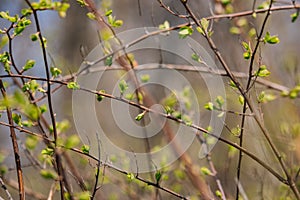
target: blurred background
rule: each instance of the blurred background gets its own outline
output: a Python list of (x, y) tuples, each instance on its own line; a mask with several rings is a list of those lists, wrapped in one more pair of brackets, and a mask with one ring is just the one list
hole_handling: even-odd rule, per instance
[[(86, 17), (87, 9), (82, 7), (75, 1), (70, 1), (70, 7), (65, 18), (60, 18), (56, 11), (46, 11), (38, 12), (42, 31), (47, 40), (47, 51), (51, 65), (59, 67), (63, 71), (63, 75), (68, 75), (77, 71), (85, 58), (99, 43), (99, 36), (97, 23)], [(292, 23), (290, 15), (296, 10), (273, 11), (264, 30), (278, 36), (281, 43), (274, 45), (261, 45), (259, 51), (255, 66), (256, 70), (260, 64), (266, 65), (271, 73), (266, 79), (291, 89), (300, 84), (299, 59), (300, 46), (299, 31), (300, 23), (299, 19)], [(252, 95), (257, 97), (262, 90), (277, 97), (276, 99), (265, 104), (259, 104), (259, 108), (263, 112), (264, 120), (273, 140), (283, 155), (289, 168), (295, 174), (300, 166), (300, 103), (299, 98), (293, 99), (282, 97), (280, 93), (257, 84)], [(232, 71), (248, 73), (249, 61), (243, 58), (244, 49), (241, 44), (244, 41), (250, 41), (254, 47), (255, 39), (249, 32), (253, 28), (259, 33), (265, 14), (257, 14), (256, 18), (249, 16), (239, 18), (214, 20), (212, 38)], [(173, 26), (187, 22), (187, 20), (173, 16), (161, 7), (157, 0), (102, 0), (95, 3), (101, 12), (108, 8), (113, 9), (113, 15), (125, 22), (122, 26), (115, 29), (116, 33), (140, 27), (157, 27), (167, 21)], [(269, 173), (254, 161), (244, 155), (241, 177), (241, 184), (250, 199), (279, 199), (289, 195), (290, 191)], [(106, 176), (98, 195), (97, 199), (153, 199), (153, 189), (146, 186), (140, 186), (138, 182), (130, 183), (123, 176), (111, 170)], [(218, 142), (211, 152), (212, 158), (228, 199), (234, 199), (236, 186), (236, 172), (238, 153), (223, 143)], [(40, 45), (29, 40), (29, 36), (36, 31), (33, 24), (21, 34), (23, 35), (13, 40), (13, 55), (17, 66), (23, 66), (27, 59), (35, 59), (37, 67), (26, 74), (45, 77)], [(245, 132), (245, 147), (274, 168), (278, 173), (282, 173), (278, 163), (253, 119), (249, 117), (246, 121)], [(145, 151), (143, 141), (122, 136), (122, 132), (112, 120), (110, 106), (111, 102), (107, 100), (97, 107), (98, 120), (112, 140), (125, 148), (136, 147), (135, 151)], [(254, 1), (243, 1), (231, 0), (228, 7), (218, 0), (189, 0), (189, 5), (199, 18), (208, 17), (213, 13), (218, 14), (251, 10)], [(176, 162), (164, 170), (166, 174), (162, 184), (184, 195), (196, 198), (197, 192), (184, 174), (182, 163)], [(72, 91), (63, 87), (53, 95), (54, 105), (57, 121), (68, 120), (71, 126), (66, 135), (78, 134), (73, 120), (72, 107)], [(196, 93), (203, 126), (208, 126), (205, 120), (209, 119), (210, 113), (203, 108), (206, 102), (212, 101), (207, 93), (208, 89), (204, 83), (202, 77), (192, 72), (181, 72), (190, 82)], [(14, 160), (8, 128), (0, 126), (0, 152), (6, 157), (3, 163), (7, 166), (9, 170), (6, 177), (16, 180)], [(24, 154), (22, 160), (24, 165), (30, 165), (24, 168), (26, 186), (38, 191), (46, 196), (51, 186), (51, 182), (40, 178)], [(153, 51), (134, 52), (136, 63), (159, 62), (163, 53), (163, 63), (189, 65), (189, 63), (165, 52)], [(77, 154), (71, 155), (88, 184), (92, 184), (95, 164), (82, 158), (76, 159)], [(239, 126), (241, 117), (239, 115), (227, 114), (223, 131), (221, 136), (238, 143), (238, 138), (227, 130)], [(224, 76), (223, 81), (226, 86), (226, 97), (227, 109), (242, 112), (242, 107), (238, 101), (238, 94), (228, 86), (229, 79)], [(18, 0), (1, 0), (0, 11), (9, 11), (10, 15), (19, 14), (22, 8), (27, 7), (24, 1)], [(114, 70), (105, 73), (102, 80), (101, 89), (111, 92), (121, 71)], [(195, 163), (201, 167), (207, 165), (206, 159), (198, 159), (199, 144), (196, 139), (187, 151)], [(149, 86), (148, 90), (155, 96), (159, 103), (173, 92), (157, 86)], [(198, 33), (190, 36), (202, 45), (215, 61), (218, 68), (222, 69), (216, 58), (203, 37)], [(186, 14), (185, 10), (180, 1), (166, 0), (162, 1), (173, 10), (181, 14)], [(150, 140), (152, 148), (166, 144), (161, 133)], [(213, 176), (205, 179), (213, 191), (217, 188)], [(281, 6), (291, 4), (289, 0), (276, 1), (275, 5)], [(11, 25), (4, 20), (0, 19), (0, 28), (3, 29)], [(176, 199), (161, 191), (161, 199)], [(20, 145), (24, 142), (25, 136), (19, 133)], [(132, 117), (140, 112), (136, 109), (131, 109)], [(0, 51), (7, 51), (9, 47), (3, 46)], [(8, 89), (10, 93), (17, 88), (13, 86)], [(263, 1), (256, 1), (255, 7), (259, 6)], [(12, 194), (16, 197), (17, 191), (11, 190)], [(5, 74), (4, 69), (0, 68), (1, 74)], [(172, 124), (173, 130), (177, 128), (176, 124)], [(0, 119), (5, 122), (5, 114)], [(1, 189), (0, 196), (5, 196)], [(38, 104), (46, 104), (45, 100)], [(150, 177), (146, 174), (141, 176)], [(41, 146), (38, 150), (45, 148)]]

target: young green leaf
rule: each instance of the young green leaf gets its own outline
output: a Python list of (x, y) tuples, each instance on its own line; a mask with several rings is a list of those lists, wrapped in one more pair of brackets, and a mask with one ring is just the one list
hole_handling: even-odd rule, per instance
[(280, 42), (279, 38), (277, 38), (279, 37), (275, 35), (271, 36), (269, 32), (267, 32), (264, 38), (264, 41), (267, 43), (272, 44), (276, 44)]
[(96, 17), (94, 13), (90, 12), (89, 12), (86, 14), (88, 18), (92, 20), (96, 20)]
[(111, 66), (113, 62), (113, 56), (109, 56), (108, 57), (107, 56), (105, 60), (104, 63), (105, 61), (105, 66)]
[(209, 22), (206, 18), (202, 18), (200, 21), (200, 26), (201, 24), (200, 28), (199, 25), (196, 29), (198, 32), (204, 36), (206, 36), (206, 34), (209, 38), (213, 33), (212, 31), (208, 31), (209, 23)]
[[(96, 94), (97, 101), (101, 102), (103, 100), (104, 96), (100, 94)], [(99, 93), (105, 93), (105, 90), (100, 90)]]
[(203, 175), (212, 175), (212, 172), (206, 167), (201, 167), (201, 169), (200, 169)]
[(80, 139), (79, 139), (78, 135), (73, 135), (69, 137), (68, 137), (64, 145), (65, 147), (65, 148), (69, 149), (74, 147), (78, 145), (80, 143)]
[(258, 68), (260, 69), (256, 72), (255, 73), (256, 76), (263, 77), (268, 77), (270, 75), (270, 71), (268, 70), (267, 69), (265, 65), (262, 65)]
[(290, 15), (292, 23), (293, 22), (294, 23), (297, 19), (299, 15), (299, 10), (296, 10), (298, 11)]
[(147, 83), (150, 79), (150, 75), (148, 74), (144, 74), (140, 76), (141, 82), (143, 83)]
[(135, 117), (135, 120), (138, 121), (142, 120), (146, 112), (145, 111), (139, 114)]
[(111, 15), (113, 11), (110, 9), (105, 12), (105, 16), (110, 16)]
[(62, 72), (59, 68), (53, 67), (51, 67), (50, 70), (51, 74), (54, 78), (59, 76)]
[(221, 109), (225, 102), (225, 101), (222, 96), (217, 96), (217, 98), (215, 100), (219, 107)]
[(87, 6), (88, 4), (84, 1), (86, 0), (76, 0), (79, 4), (81, 7)]
[(84, 145), (81, 147), (81, 151), (86, 154), (89, 154), (90, 148), (90, 146), (86, 145)]
[(133, 173), (128, 173), (127, 176), (127, 178), (131, 181), (135, 179), (135, 177)]
[(205, 104), (204, 108), (211, 111), (214, 110), (214, 106), (212, 102), (209, 102)]
[(83, 191), (85, 192), (81, 192), (77, 194), (76, 195), (77, 199), (80, 200), (90, 200), (91, 199), (91, 195), (89, 191)]
[(34, 33), (36, 34), (31, 34), (30, 39), (33, 41), (37, 41), (38, 39), (39, 33)]
[(58, 178), (58, 175), (53, 171), (48, 170), (44, 169), (43, 168), (40, 172), (40, 174), (43, 178), (48, 179), (54, 179), (54, 180)]
[(231, 134), (233, 134), (235, 136), (239, 136), (241, 132), (241, 129), (238, 124), (237, 126), (231, 129)]
[(180, 28), (179, 34), (179, 38), (183, 39), (190, 35), (192, 35), (193, 31), (193, 29), (192, 28), (188, 26), (183, 26), (185, 27)]
[(155, 178), (157, 183), (159, 182), (162, 176), (162, 175), (161, 171), (157, 171), (155, 174)]
[(23, 66), (23, 70), (26, 71), (30, 69), (35, 65), (35, 61), (33, 60), (27, 60), (26, 64)]
[(67, 84), (67, 88), (75, 90), (80, 89), (80, 85), (79, 87), (78, 83), (74, 82), (70, 82)]
[(238, 35), (241, 34), (241, 29), (239, 27), (233, 26), (229, 29), (229, 32), (232, 34)]
[(118, 87), (119, 85), (119, 89), (122, 96), (124, 93), (128, 88), (128, 86), (125, 80), (122, 80), (120, 81)]
[(240, 94), (238, 99), (240, 104), (243, 105), (244, 105), (244, 97), (241, 95)]
[(13, 120), (16, 124), (21, 125), (21, 115), (14, 113), (13, 112), (12, 117)]
[(165, 23), (159, 25), (159, 29), (162, 30), (169, 29), (170, 27), (170, 23), (167, 21), (163, 22)]
[(27, 149), (32, 150), (36, 148), (38, 144), (38, 140), (39, 141), (37, 137), (35, 136), (28, 136), (26, 139), (25, 144), (26, 148), (29, 148)]
[(112, 26), (117, 28), (118, 27), (122, 26), (123, 25), (123, 21), (121, 20), (115, 20), (113, 24), (112, 25)]

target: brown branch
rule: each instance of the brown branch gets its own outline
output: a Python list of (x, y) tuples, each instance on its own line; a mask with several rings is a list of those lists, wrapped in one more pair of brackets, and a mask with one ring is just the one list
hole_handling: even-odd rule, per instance
[[(18, 184), (19, 192), (19, 196), (20, 200), (25, 200), (24, 182), (20, 156), (19, 149), (16, 136), (15, 129), (12, 127), (10, 127), (10, 134), (13, 147), (13, 149), (15, 160), (16, 167), (17, 171)], [(10, 107), (8, 106), (6, 106), (7, 115), (9, 124), (12, 125), (13, 125), (12, 112)], [(0, 79), (0, 88), (2, 95), (4, 99), (7, 99), (6, 91), (3, 85), (2, 79)]]

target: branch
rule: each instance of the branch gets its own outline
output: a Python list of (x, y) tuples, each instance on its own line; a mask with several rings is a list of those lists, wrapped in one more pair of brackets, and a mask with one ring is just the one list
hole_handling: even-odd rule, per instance
[[(25, 200), (25, 196), (24, 185), (23, 175), (20, 157), (18, 144), (16, 135), (15, 130), (13, 127), (10, 127), (10, 132), (13, 149), (15, 160), (15, 165), (16, 163), (18, 181), (19, 195), (20, 200)], [(8, 106), (6, 106), (7, 115), (9, 124), (12, 125), (14, 124), (12, 117), (12, 112), (10, 107)], [(3, 85), (2, 79), (0, 79), (0, 88), (2, 95), (4, 99), (7, 99), (7, 97), (5, 89)]]

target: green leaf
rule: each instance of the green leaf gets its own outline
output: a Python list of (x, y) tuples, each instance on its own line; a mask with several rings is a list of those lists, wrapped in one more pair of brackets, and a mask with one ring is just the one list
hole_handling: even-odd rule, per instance
[(26, 71), (30, 69), (35, 65), (35, 61), (33, 60), (27, 60), (26, 64), (23, 66), (23, 70)]
[(30, 8), (26, 8), (21, 10), (21, 14), (24, 16), (28, 16), (32, 14), (33, 12)]
[[(101, 102), (103, 100), (104, 96), (100, 94), (96, 94), (97, 101)], [(99, 93), (105, 93), (105, 90), (100, 90)]]
[(13, 120), (16, 124), (21, 125), (21, 115), (14, 113), (13, 112), (12, 117)]
[(155, 174), (155, 178), (157, 183), (159, 182), (162, 176), (161, 171), (157, 171)]
[(79, 139), (78, 135), (70, 135), (72, 136), (68, 137), (64, 145), (67, 149), (69, 149), (75, 147), (80, 143), (80, 139)]
[(201, 167), (200, 169), (203, 175), (212, 175), (212, 172), (206, 167)]
[(0, 152), (0, 163), (1, 165), (4, 161), (6, 157), (4, 153), (2, 152)]
[(83, 192), (78, 193), (80, 194), (76, 194), (76, 195), (78, 199), (79, 200), (90, 200), (91, 199), (91, 195), (89, 191), (85, 191)]
[(183, 39), (190, 35), (192, 35), (193, 31), (193, 29), (191, 27), (187, 26), (180, 28), (179, 34), (179, 38)]
[(166, 97), (162, 100), (162, 104), (166, 107), (167, 105), (169, 108), (173, 108), (178, 102), (176, 98), (176, 95), (173, 93), (172, 93)]
[(30, 119), (35, 121), (39, 118), (40, 114), (39, 108), (35, 105), (34, 104), (30, 104), (26, 106), (25, 105), (24, 112)]
[(106, 67), (107, 66), (111, 66), (113, 62), (113, 56), (110, 56), (106, 57), (105, 62)]
[(243, 55), (244, 59), (248, 60), (249, 59), (251, 58), (251, 54), (248, 50), (247, 52), (244, 52)]
[(137, 121), (141, 121), (139, 120), (143, 119), (144, 116), (146, 112), (145, 111), (141, 113), (136, 116), (135, 119)]
[(23, 85), (23, 88), (22, 88), (24, 92), (29, 91), (34, 92), (38, 89), (39, 85), (36, 80), (32, 80), (28, 82)]
[(41, 113), (45, 113), (47, 110), (47, 106), (48, 105), (44, 104), (40, 106), (39, 109)]
[(259, 69), (255, 74), (256, 76), (263, 77), (268, 77), (270, 75), (270, 71), (268, 70), (267, 69), (265, 65), (261, 65), (259, 68)]
[(65, 120), (60, 121), (62, 122), (58, 122), (56, 123), (57, 131), (60, 133), (67, 131), (70, 127), (70, 122), (69, 121), (65, 119)]
[(219, 107), (221, 109), (225, 102), (225, 101), (222, 96), (217, 96), (216, 100), (215, 100)]
[(81, 7), (87, 6), (88, 4), (84, 1), (86, 0), (76, 0), (79, 4)]
[(44, 169), (43, 168), (40, 172), (40, 174), (43, 178), (48, 179), (54, 179), (54, 180), (58, 178), (58, 175), (53, 171), (48, 170)]
[(140, 76), (141, 82), (143, 83), (147, 83), (150, 79), (150, 75), (148, 74), (144, 74)]
[(6, 165), (0, 165), (0, 175), (2, 175), (2, 176), (7, 173), (8, 169)]
[(31, 34), (30, 39), (33, 41), (37, 41), (39, 37), (39, 33), (34, 33), (36, 34)]
[(84, 145), (81, 147), (81, 151), (86, 154), (89, 154), (90, 148), (90, 146), (88, 145)]
[(277, 38), (279, 37), (275, 35), (271, 36), (269, 32), (267, 32), (264, 38), (264, 41), (270, 44), (276, 44), (280, 42), (279, 38)]
[(204, 108), (211, 111), (214, 110), (214, 106), (212, 102), (209, 102), (205, 104)]
[(235, 83), (231, 80), (230, 80), (229, 84), (231, 88), (236, 89), (237, 89), (237, 87)]
[(241, 34), (241, 31), (239, 27), (232, 26), (229, 30), (230, 33), (232, 34), (236, 34), (237, 35)]
[(42, 156), (43, 155), (47, 155), (50, 156), (54, 155), (54, 149), (49, 147), (46, 148), (41, 151)]
[(237, 126), (231, 129), (231, 133), (235, 136), (239, 136), (241, 132), (241, 129), (238, 124)]
[(105, 16), (107, 16), (111, 15), (113, 11), (111, 9), (105, 12)]
[(2, 18), (8, 20), (13, 23), (17, 22), (18, 18), (19, 18), (18, 15), (14, 16), (14, 17), (9, 15), (9, 14), (8, 10), (7, 12), (1, 11), (0, 14), (0, 18)]
[(123, 21), (121, 20), (115, 20), (113, 24), (112, 25), (112, 26), (117, 28), (118, 27), (122, 26), (123, 25)]
[(125, 95), (125, 99), (129, 100), (133, 100), (135, 97), (135, 93), (128, 93)]
[(20, 19), (17, 24), (14, 30), (14, 33), (17, 35), (21, 34), (25, 29), (27, 26), (31, 24), (31, 21), (25, 17), (21, 19)]
[(269, 5), (269, 2), (267, 1), (265, 1), (261, 3), (257, 8), (258, 9), (268, 9)]
[(133, 173), (128, 173), (127, 176), (127, 178), (131, 181), (135, 179), (135, 177)]
[(58, 13), (61, 18), (65, 18), (66, 17), (66, 13), (70, 6), (70, 4), (66, 2), (54, 2), (54, 8)]
[(299, 15), (299, 9), (298, 11), (290, 15), (292, 23), (293, 22), (294, 23), (297, 19)]
[(79, 87), (78, 83), (74, 82), (70, 82), (67, 84), (67, 88), (75, 90), (80, 89), (80, 85)]
[(215, 193), (217, 197), (222, 198), (222, 193), (218, 190), (216, 190)]
[(252, 37), (256, 36), (256, 32), (255, 28), (251, 28), (248, 33), (249, 36)]
[(181, 119), (182, 117), (182, 116), (181, 112), (177, 111), (173, 111), (175, 112), (172, 112), (172, 116), (176, 118), (177, 119)]
[(240, 94), (238, 99), (240, 104), (243, 105), (244, 105), (244, 97), (241, 95)]
[(51, 74), (54, 78), (59, 76), (62, 72), (59, 68), (53, 67), (51, 67), (50, 70)]
[(92, 20), (96, 20), (96, 17), (94, 13), (90, 12), (89, 12), (86, 14), (88, 18)]
[(23, 120), (21, 123), (22, 126), (29, 127), (31, 127), (35, 124), (30, 120)]
[(0, 42), (0, 50), (7, 44), (9, 40), (7, 35), (3, 35), (5, 36), (1, 37)]
[(36, 148), (39, 141), (37, 137), (35, 136), (28, 136), (26, 139), (25, 144), (26, 148), (30, 150), (32, 150)]
[(194, 53), (191, 55), (191, 57), (192, 59), (197, 62), (201, 63), (202, 62), (200, 56), (198, 54)]
[(200, 23), (202, 27), (203, 30), (202, 31), (204, 30), (206, 34), (207, 31), (208, 33), (209, 22), (206, 18), (202, 18), (200, 21)]
[(164, 21), (164, 23), (159, 25), (159, 29), (162, 30), (169, 29), (170, 27), (170, 23), (168, 21)]
[(221, 3), (225, 6), (231, 3), (231, 0), (221, 0)]
[(120, 81), (118, 87), (119, 85), (119, 89), (122, 96), (124, 93), (128, 88), (128, 86), (125, 80), (122, 80)]

